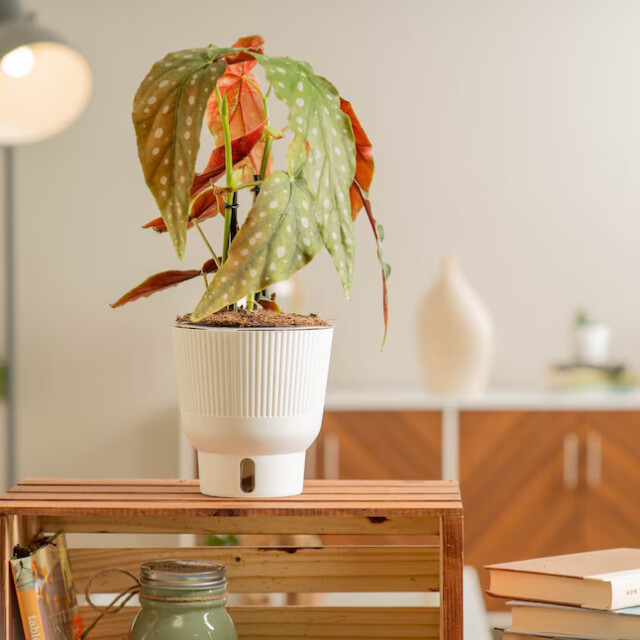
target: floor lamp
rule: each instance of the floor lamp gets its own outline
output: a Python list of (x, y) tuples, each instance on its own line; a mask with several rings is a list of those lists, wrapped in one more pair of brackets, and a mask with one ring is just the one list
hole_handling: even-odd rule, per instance
[(37, 24), (33, 15), (25, 11), (16, 0), (0, 0), (0, 118), (0, 147), (3, 147), (4, 186), (5, 260), (5, 281), (6, 399), (7, 405), (5, 454), (6, 458), (6, 482), (9, 487), (16, 481), (16, 342), (15, 325), (16, 307), (15, 246), (14, 147), (39, 141), (54, 135), (69, 126), (85, 108), (91, 92), (91, 73), (86, 61), (78, 52), (66, 44), (55, 34)]

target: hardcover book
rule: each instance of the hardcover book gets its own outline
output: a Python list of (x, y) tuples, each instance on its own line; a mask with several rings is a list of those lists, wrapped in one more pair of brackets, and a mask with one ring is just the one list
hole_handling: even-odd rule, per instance
[(554, 635), (527, 634), (515, 632), (508, 628), (503, 631), (502, 636), (502, 640), (584, 640), (584, 639), (566, 636)]
[(484, 567), (490, 571), (489, 594), (500, 597), (563, 604), (594, 609), (621, 609), (640, 605), (640, 549), (620, 548), (491, 565)]
[(82, 625), (78, 610), (77, 601), (68, 559), (65, 536), (60, 532), (50, 537), (38, 536), (26, 547), (16, 547), (11, 562), (12, 570), (24, 633), (27, 640), (77, 640), (82, 632)]
[(538, 635), (565, 636), (595, 640), (640, 640), (640, 607), (634, 607), (612, 611), (596, 610), (557, 605), (515, 601), (509, 603), (512, 607), (512, 623), (509, 632)]

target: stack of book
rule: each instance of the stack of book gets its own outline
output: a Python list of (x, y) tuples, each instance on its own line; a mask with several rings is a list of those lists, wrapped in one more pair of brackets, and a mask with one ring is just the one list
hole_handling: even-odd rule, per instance
[(512, 625), (503, 632), (503, 640), (532, 640), (536, 638), (576, 638), (594, 640), (640, 640), (640, 549), (625, 549), (621, 548), (491, 565), (486, 567), (490, 573), (489, 595), (509, 599), (512, 612)]
[(565, 391), (627, 391), (635, 389), (637, 385), (636, 377), (624, 364), (614, 365), (591, 365), (578, 362), (574, 363), (558, 364), (551, 366), (547, 373), (546, 385), (550, 390)]

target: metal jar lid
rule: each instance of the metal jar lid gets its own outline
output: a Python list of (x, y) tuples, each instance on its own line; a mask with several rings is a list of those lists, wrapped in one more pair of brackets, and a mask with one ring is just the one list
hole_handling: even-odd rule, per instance
[(141, 585), (146, 587), (180, 589), (215, 589), (226, 588), (226, 570), (224, 565), (217, 563), (194, 560), (164, 560), (146, 563), (141, 566)]

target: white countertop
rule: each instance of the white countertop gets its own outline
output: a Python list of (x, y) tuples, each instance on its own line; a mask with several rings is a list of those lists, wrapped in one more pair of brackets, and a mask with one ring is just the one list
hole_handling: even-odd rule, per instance
[(438, 410), (446, 409), (461, 410), (631, 410), (640, 410), (640, 391), (618, 392), (570, 392), (535, 390), (491, 390), (481, 396), (473, 398), (462, 398), (433, 395), (421, 390), (386, 390), (328, 391), (325, 408), (331, 410)]

